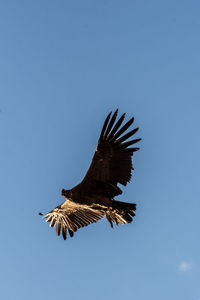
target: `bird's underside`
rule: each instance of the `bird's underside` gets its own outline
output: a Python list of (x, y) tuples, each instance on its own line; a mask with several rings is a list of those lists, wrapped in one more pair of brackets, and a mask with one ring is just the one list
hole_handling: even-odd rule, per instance
[(67, 239), (67, 231), (72, 238), (75, 231), (80, 228), (86, 226), (99, 220), (105, 216), (113, 228), (113, 222), (116, 224), (126, 224), (132, 222), (132, 218), (135, 216), (136, 204), (113, 200), (115, 196), (123, 193), (117, 184), (119, 183), (125, 186), (131, 180), (131, 173), (133, 169), (132, 164), (132, 156), (139, 148), (129, 146), (133, 145), (142, 139), (127, 140), (138, 131), (138, 127), (126, 133), (125, 132), (132, 124), (135, 119), (131, 119), (123, 126), (121, 126), (125, 116), (124, 114), (116, 121), (118, 110), (116, 110), (112, 116), (110, 112), (104, 123), (100, 136), (97, 147), (90, 166), (82, 182), (70, 190), (62, 189), (62, 195), (65, 197), (66, 201), (42, 217), (53, 227), (56, 226), (56, 230), (58, 235), (62, 234), (63, 238)]

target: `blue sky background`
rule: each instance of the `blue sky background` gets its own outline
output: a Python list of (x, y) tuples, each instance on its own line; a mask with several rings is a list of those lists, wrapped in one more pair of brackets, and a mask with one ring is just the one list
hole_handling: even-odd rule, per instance
[[(159, 1), (121, 1), (117, 0), (107, 1), (40, 1), (0, 1), (0, 145), (1, 252), (0, 293), (1, 299), (33, 300), (54, 299), (113, 299), (200, 300), (200, 216), (199, 182), (200, 156), (200, 84), (200, 2), (179, 0)], [(78, 231), (73, 238), (66, 241), (56, 236), (55, 230), (48, 227), (38, 215), (38, 211), (47, 212), (63, 201), (60, 192), (62, 188), (71, 188), (82, 179), (90, 163), (106, 113), (119, 107), (120, 114), (127, 112), (127, 119), (135, 116), (135, 126), (141, 127), (137, 137), (142, 137), (141, 149), (134, 157), (135, 172), (132, 181), (118, 199), (137, 203), (137, 215), (132, 224), (111, 229), (107, 221), (103, 220)]]

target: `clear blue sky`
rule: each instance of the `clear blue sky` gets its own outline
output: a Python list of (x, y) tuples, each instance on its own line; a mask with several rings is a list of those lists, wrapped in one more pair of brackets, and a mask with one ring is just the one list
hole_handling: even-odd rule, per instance
[[(199, 182), (200, 158), (200, 16), (200, 2), (179, 0), (159, 1), (121, 1), (117, 0), (105, 1), (63, 1), (5, 1), (0, 3), (0, 139), (1, 259), (1, 299), (32, 300), (54, 299), (91, 300), (113, 299), (158, 300), (200, 300), (200, 186)], [(56, 236), (55, 230), (48, 227), (38, 215), (38, 211), (47, 212), (63, 201), (60, 192), (62, 188), (71, 188), (81, 180), (89, 166), (103, 121), (108, 112), (117, 108), (122, 113), (127, 112), (127, 118), (135, 116), (135, 126), (141, 127), (137, 137), (142, 137), (141, 149), (134, 157), (135, 172), (132, 181), (118, 199), (137, 203), (137, 215), (132, 224), (111, 229), (107, 221), (103, 220), (78, 231), (73, 238), (66, 241)]]

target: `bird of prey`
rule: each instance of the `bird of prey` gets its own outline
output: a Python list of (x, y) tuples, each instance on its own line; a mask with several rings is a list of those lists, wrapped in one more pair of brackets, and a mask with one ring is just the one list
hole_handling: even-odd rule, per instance
[(61, 195), (65, 197), (65, 201), (47, 214), (43, 216), (50, 224), (50, 228), (56, 226), (56, 230), (58, 235), (62, 234), (63, 238), (67, 239), (67, 232), (72, 237), (79, 228), (86, 226), (99, 220), (105, 216), (113, 228), (113, 221), (116, 225), (131, 223), (134, 216), (135, 216), (136, 204), (118, 201), (113, 198), (123, 193), (118, 184), (126, 186), (131, 178), (131, 173), (133, 169), (132, 162), (132, 154), (140, 149), (138, 147), (130, 146), (138, 143), (141, 139), (137, 139), (127, 140), (137, 132), (139, 128), (135, 128), (126, 133), (127, 129), (132, 125), (134, 118), (132, 118), (122, 126), (125, 116), (125, 112), (117, 121), (118, 108), (114, 113), (110, 112), (104, 122), (95, 152), (90, 166), (85, 176), (81, 182), (70, 190), (62, 189)]

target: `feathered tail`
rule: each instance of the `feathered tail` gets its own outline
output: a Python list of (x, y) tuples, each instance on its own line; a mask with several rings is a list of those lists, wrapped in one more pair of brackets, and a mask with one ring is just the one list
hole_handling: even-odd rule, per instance
[(124, 224), (131, 223), (133, 218), (135, 215), (134, 211), (136, 210), (136, 204), (134, 203), (130, 203), (113, 200), (112, 201), (112, 206), (109, 207), (105, 214), (107, 219), (112, 227), (113, 227), (113, 221), (116, 225), (120, 224)]

